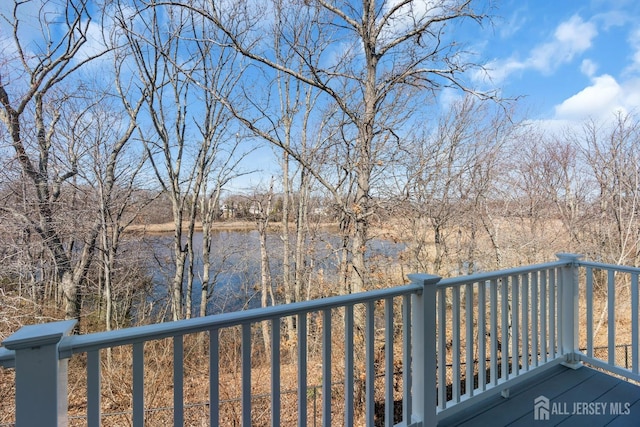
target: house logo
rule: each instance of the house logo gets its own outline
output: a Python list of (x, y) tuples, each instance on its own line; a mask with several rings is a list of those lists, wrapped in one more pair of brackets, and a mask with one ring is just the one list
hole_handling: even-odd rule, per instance
[(631, 411), (631, 402), (600, 402), (594, 401), (574, 402), (552, 401), (544, 395), (540, 395), (534, 399), (534, 421), (548, 421), (553, 416), (559, 415), (566, 416), (580, 416), (609, 415), (613, 416), (630, 415)]
[(548, 398), (542, 395), (534, 399), (534, 420), (549, 420), (550, 416), (550, 402)]

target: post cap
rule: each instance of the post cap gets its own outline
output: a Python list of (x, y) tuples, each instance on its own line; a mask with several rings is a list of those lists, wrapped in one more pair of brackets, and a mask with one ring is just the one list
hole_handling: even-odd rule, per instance
[(408, 274), (407, 278), (408, 277), (412, 283), (418, 284), (424, 286), (436, 284), (443, 278), (437, 275), (433, 275), (421, 273), (417, 273), (415, 274)]
[(24, 326), (17, 331), (2, 342), (2, 345), (9, 350), (18, 350), (36, 347), (58, 343), (64, 335), (68, 335), (71, 330), (76, 326), (77, 319), (68, 320), (48, 323)]
[(557, 253), (556, 256), (559, 259), (565, 261), (570, 261), (574, 262), (580, 260), (584, 256), (579, 254), (565, 253)]

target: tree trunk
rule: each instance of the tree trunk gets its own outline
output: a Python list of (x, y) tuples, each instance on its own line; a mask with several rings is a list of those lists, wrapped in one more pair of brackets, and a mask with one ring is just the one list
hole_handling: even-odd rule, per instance
[(171, 305), (172, 319), (175, 321), (183, 318), (183, 282), (186, 259), (186, 252), (182, 245), (182, 209), (177, 208), (177, 205), (174, 209), (174, 239), (173, 239), (175, 262), (175, 270), (173, 279), (171, 283)]
[(206, 316), (206, 313), (209, 297), (210, 286), (212, 286), (210, 276), (211, 262), (210, 258), (211, 240), (210, 230), (211, 226), (210, 221), (203, 221), (202, 230), (202, 243), (203, 271), (201, 289), (201, 294), (199, 316), (202, 317)]
[[(283, 163), (282, 167), (283, 179), (283, 184), (282, 223), (283, 259), (282, 284), (284, 291), (285, 304), (289, 304), (296, 301), (295, 288), (295, 283), (292, 279), (291, 271), (290, 226), (290, 206), (291, 186), (289, 176), (289, 155), (287, 151), (283, 151)], [(293, 317), (289, 316), (286, 321), (287, 335), (291, 341), (295, 335)]]
[[(264, 206), (260, 202), (260, 210), (257, 225), (259, 235), (260, 247), (261, 275), (261, 307), (267, 307), (269, 297), (271, 297), (271, 303), (273, 306), (274, 302), (272, 287), (272, 279), (270, 269), (267, 247), (267, 234), (273, 191), (273, 183), (272, 183)], [(267, 355), (271, 347), (269, 328), (268, 322), (262, 322), (262, 328), (265, 351)]]
[(308, 230), (307, 226), (308, 222), (309, 189), (310, 181), (310, 177), (304, 168), (301, 172), (299, 196), (296, 223), (295, 267), (294, 290), (295, 301), (303, 301), (303, 285), (306, 279), (305, 250), (306, 246), (305, 242)]

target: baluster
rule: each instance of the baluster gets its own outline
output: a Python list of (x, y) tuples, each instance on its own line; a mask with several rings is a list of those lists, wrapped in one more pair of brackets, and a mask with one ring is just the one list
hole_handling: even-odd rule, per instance
[(394, 398), (393, 394), (394, 370), (394, 353), (393, 355), (394, 345), (393, 302), (393, 298), (386, 298), (385, 301), (385, 426), (392, 426), (394, 423)]
[(133, 425), (137, 427), (144, 427), (144, 342), (137, 342), (133, 344)]
[(531, 282), (531, 311), (532, 333), (531, 335), (532, 339), (532, 355), (531, 360), (534, 367), (539, 366), (539, 314), (540, 316), (539, 307), (539, 288), (538, 286), (539, 274), (537, 271), (532, 273)]
[(501, 343), (500, 347), (501, 359), (502, 380), (504, 381), (509, 378), (509, 305), (509, 299), (508, 295), (509, 287), (509, 281), (507, 276), (500, 278), (501, 282)]
[(460, 289), (457, 285), (452, 288), (452, 304), (453, 302), (452, 311), (452, 373), (452, 400), (456, 403), (460, 402), (460, 372), (461, 368), (460, 363), (460, 330), (461, 326), (460, 317)]
[(92, 350), (87, 352), (87, 422), (89, 427), (99, 427), (101, 423), (101, 375), (100, 354), (100, 350)]
[(519, 375), (519, 359), (520, 355), (519, 348), (520, 334), (519, 319), (520, 299), (519, 295), (520, 291), (519, 286), (519, 276), (515, 275), (511, 277), (511, 288), (512, 292), (511, 311), (512, 316), (511, 321), (512, 348), (511, 371), (514, 376)]
[(350, 426), (354, 425), (354, 310), (353, 305), (347, 305), (345, 308), (345, 425)]
[(486, 309), (487, 311), (486, 302), (486, 282), (484, 281), (478, 283), (478, 330), (477, 334), (478, 338), (478, 387), (480, 391), (484, 391), (486, 388)]
[(593, 288), (593, 267), (587, 267), (586, 270), (586, 328), (587, 350), (587, 357), (593, 357)]
[(636, 374), (640, 373), (639, 358), (639, 350), (640, 344), (639, 340), (640, 336), (639, 323), (639, 298), (638, 274), (634, 272), (631, 276), (631, 302), (632, 306), (631, 310), (632, 322), (632, 371)]
[(307, 425), (307, 324), (306, 313), (300, 313), (298, 316), (298, 321), (297, 325), (298, 329), (298, 427), (304, 427)]
[(466, 324), (465, 329), (466, 335), (465, 339), (466, 355), (466, 374), (465, 372), (466, 380), (466, 395), (470, 397), (474, 394), (473, 392), (474, 386), (473, 382), (474, 378), (474, 327), (473, 320), (474, 322), (473, 309), (474, 309), (473, 302), (473, 284), (469, 283), (465, 285), (465, 320)]
[(490, 380), (492, 385), (497, 385), (498, 381), (498, 324), (498, 310), (499, 306), (498, 301), (498, 282), (495, 278), (490, 281), (490, 351), (491, 355), (490, 368)]
[(412, 389), (411, 360), (412, 337), (411, 324), (411, 295), (403, 295), (402, 317), (403, 337), (403, 394), (403, 420), (405, 425), (409, 425), (412, 414), (412, 401), (411, 397)]
[(530, 351), (529, 344), (529, 278), (528, 274), (523, 274), (521, 278), (521, 283), (522, 299), (521, 303), (522, 335), (521, 333), (522, 341), (522, 352), (521, 356), (523, 368), (525, 372), (529, 370), (529, 355)]
[(174, 380), (173, 389), (174, 411), (174, 426), (179, 427), (184, 426), (184, 348), (183, 335), (178, 335), (173, 337), (173, 368)]
[(242, 426), (251, 426), (251, 354), (251, 323), (243, 323), (241, 329), (242, 333), (241, 356), (242, 382), (241, 386), (242, 390), (241, 404), (242, 408)]
[(374, 340), (375, 336), (374, 321), (374, 302), (369, 300), (366, 304), (365, 327), (365, 358), (366, 362), (365, 375), (365, 399), (366, 411), (365, 418), (366, 425), (374, 425), (375, 409), (375, 398), (374, 394), (375, 390), (374, 350)]
[(609, 270), (607, 283), (608, 287), (607, 291), (608, 293), (608, 315), (607, 319), (608, 331), (608, 363), (614, 367), (616, 364), (615, 356), (616, 324), (616, 319), (615, 306), (616, 302), (615, 287), (615, 274), (614, 270)]
[(547, 290), (547, 280), (548, 270), (542, 271), (540, 285), (540, 327), (541, 335), (540, 337), (541, 355), (543, 363), (546, 363), (548, 359), (548, 342), (547, 319), (548, 315), (547, 302), (548, 295)]
[(210, 424), (212, 426), (216, 426), (220, 425), (219, 412), (220, 394), (219, 385), (220, 381), (219, 370), (219, 328), (214, 328), (209, 331), (209, 377), (209, 390), (210, 402), (209, 406)]
[(446, 357), (447, 353), (446, 346), (446, 327), (447, 323), (446, 316), (446, 288), (437, 290), (437, 307), (438, 313), (437, 317), (438, 331), (437, 333), (438, 345), (437, 355), (438, 359), (437, 365), (438, 373), (438, 404), (441, 409), (445, 409), (447, 405), (447, 393), (447, 381), (446, 372), (447, 374)]
[(323, 355), (322, 376), (323, 374), (322, 389), (322, 406), (323, 404), (322, 414), (323, 426), (327, 427), (331, 427), (331, 395), (332, 379), (331, 356), (332, 348), (331, 344), (332, 328), (332, 323), (331, 309), (325, 309), (323, 312), (323, 330), (322, 335)]
[(281, 344), (281, 331), (280, 326), (281, 322), (281, 318), (271, 319), (271, 399), (272, 403), (271, 422), (272, 426), (276, 427), (281, 425), (281, 356), (280, 352)]
[(550, 337), (549, 341), (551, 358), (555, 360), (557, 347), (556, 334), (556, 320), (558, 315), (556, 305), (556, 293), (558, 289), (556, 281), (556, 269), (550, 269), (549, 272), (549, 333)]

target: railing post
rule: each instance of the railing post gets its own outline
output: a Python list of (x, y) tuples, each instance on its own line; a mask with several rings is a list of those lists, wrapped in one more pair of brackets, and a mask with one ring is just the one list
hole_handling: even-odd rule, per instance
[(561, 300), (559, 305), (560, 315), (561, 340), (560, 344), (562, 353), (566, 356), (563, 365), (576, 369), (582, 366), (576, 354), (579, 345), (578, 340), (579, 336), (578, 331), (579, 318), (578, 301), (579, 290), (578, 281), (578, 269), (576, 262), (583, 256), (574, 254), (560, 253), (556, 255), (558, 259), (567, 263), (562, 269), (560, 286), (561, 284), (560, 296)]
[(413, 284), (417, 284), (423, 287), (423, 292), (413, 295), (412, 310), (412, 364), (411, 368), (412, 376), (412, 423), (422, 423), (422, 426), (434, 426), (438, 423), (436, 417), (437, 411), (436, 350), (437, 346), (436, 335), (436, 285), (441, 280), (440, 276), (421, 274), (409, 274), (409, 278)]
[(68, 359), (59, 360), (58, 346), (64, 336), (69, 334), (76, 324), (76, 319), (37, 325), (31, 325), (23, 327), (3, 341), (3, 346), (10, 350), (15, 350), (16, 427), (41, 426), (63, 427), (67, 425), (68, 393), (67, 383), (68, 379), (67, 367)]

